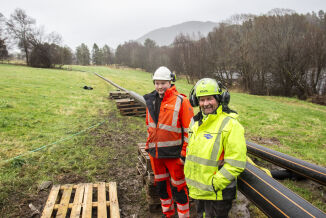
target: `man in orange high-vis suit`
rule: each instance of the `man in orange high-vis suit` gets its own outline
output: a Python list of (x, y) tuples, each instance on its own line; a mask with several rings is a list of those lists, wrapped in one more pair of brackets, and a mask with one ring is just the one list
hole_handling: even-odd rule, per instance
[[(188, 144), (188, 128), (193, 115), (193, 110), (188, 99), (177, 91), (175, 85), (170, 83), (175, 81), (175, 76), (167, 67), (159, 67), (155, 72), (153, 76), (153, 80), (155, 87), (154, 91), (144, 96), (146, 103), (146, 120), (148, 136), (146, 144), (146, 150), (149, 154), (152, 168), (154, 172), (154, 178), (160, 197), (163, 214), (167, 217), (172, 217), (175, 213), (174, 205), (172, 193), (176, 201), (177, 206), (178, 216), (184, 218), (189, 217), (189, 201), (183, 169), (184, 169), (184, 161), (186, 154), (186, 148)], [(170, 185), (172, 183), (172, 190)]]

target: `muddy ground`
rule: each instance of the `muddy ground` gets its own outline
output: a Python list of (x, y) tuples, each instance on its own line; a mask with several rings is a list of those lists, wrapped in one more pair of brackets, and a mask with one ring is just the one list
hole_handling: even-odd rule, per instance
[[(108, 159), (108, 170), (100, 173), (93, 180), (106, 182), (113, 181), (117, 182), (118, 191), (118, 195), (121, 217), (161, 217), (160, 213), (153, 214), (149, 212), (144, 190), (136, 168), (137, 158), (137, 143), (144, 142), (146, 138), (146, 132), (144, 127), (133, 129), (129, 128), (130, 124), (139, 125), (141, 121), (138, 119), (118, 116), (116, 112), (106, 115), (107, 122), (89, 133), (89, 136), (92, 138), (94, 146), (107, 147), (108, 145), (114, 154), (113, 157)], [(50, 188), (43, 190), (36, 193), (32, 196), (13, 195), (11, 200), (17, 204), (14, 214), (18, 217), (39, 217), (39, 214), (33, 213), (28, 204), (33, 204), (35, 208), (42, 212), (45, 203), (49, 193)], [(251, 204), (247, 201), (245, 197), (241, 196), (238, 205), (239, 209), (236, 209), (232, 212), (231, 217), (239, 217), (238, 210), (243, 211), (242, 217), (264, 217), (264, 215), (260, 212)], [(56, 183), (63, 184), (72, 184), (90, 182), (84, 175), (75, 175), (72, 171), (65, 174), (57, 175), (56, 179)], [(321, 191), (325, 193), (325, 188), (307, 180), (297, 182), (298, 186), (304, 187), (319, 196)], [(261, 144), (278, 143), (280, 142), (274, 138), (269, 139), (255, 138), (251, 140)], [(273, 166), (258, 159), (255, 160), (266, 167), (273, 168)], [(323, 201), (326, 202), (325, 195)]]

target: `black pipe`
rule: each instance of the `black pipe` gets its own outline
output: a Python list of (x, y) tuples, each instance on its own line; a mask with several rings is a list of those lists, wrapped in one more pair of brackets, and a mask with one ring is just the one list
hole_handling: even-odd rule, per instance
[(270, 149), (260, 145), (247, 141), (247, 152), (263, 159), (281, 167), (292, 171), (295, 173), (317, 182), (323, 185), (326, 185), (326, 168), (319, 166), (310, 163), (293, 157)]
[(241, 174), (238, 178), (238, 186), (239, 190), (263, 212), (270, 217), (326, 217), (326, 214), (281, 184), (275, 180), (259, 169), (247, 162), (246, 169)]
[(306, 179), (306, 178), (293, 172), (289, 170), (285, 170), (287, 169), (283, 170), (270, 170), (271, 173), (273, 178), (279, 180), (289, 179), (294, 180), (302, 180)]

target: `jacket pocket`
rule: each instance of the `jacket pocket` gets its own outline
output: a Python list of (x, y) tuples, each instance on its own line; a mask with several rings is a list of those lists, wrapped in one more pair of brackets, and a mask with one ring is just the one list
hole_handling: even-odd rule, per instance
[(215, 189), (214, 184), (214, 175), (212, 178), (212, 183), (211, 184), (214, 192), (216, 196), (216, 201), (217, 199), (217, 195), (218, 191), (219, 190)]

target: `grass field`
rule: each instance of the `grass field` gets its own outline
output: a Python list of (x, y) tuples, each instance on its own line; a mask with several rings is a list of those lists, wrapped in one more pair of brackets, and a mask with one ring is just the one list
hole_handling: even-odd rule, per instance
[[(22, 216), (21, 211), (29, 211), (28, 206), (29, 201), (41, 205), (41, 200), (37, 201), (40, 195), (38, 185), (45, 181), (49, 180), (55, 183), (67, 183), (118, 180), (122, 183), (123, 191), (130, 193), (138, 193), (128, 186), (138, 187), (134, 184), (126, 184), (124, 175), (117, 169), (127, 167), (133, 170), (136, 159), (136, 150), (135, 143), (145, 141), (145, 127), (143, 118), (123, 117), (119, 115), (114, 103), (107, 99), (108, 91), (115, 89), (93, 74), (77, 70), (96, 72), (113, 81), (123, 87), (141, 94), (147, 93), (153, 90), (153, 85), (150, 73), (146, 73), (139, 70), (110, 68), (106, 67), (92, 67), (72, 66), (73, 71), (49, 69), (41, 69), (10, 65), (0, 64), (0, 213), (6, 217)], [(276, 150), (322, 166), (326, 166), (326, 107), (309, 103), (292, 98), (257, 96), (240, 93), (231, 93), (231, 107), (240, 113), (239, 119), (245, 128), (247, 140), (252, 140)], [(322, 199), (324, 192), (319, 192), (321, 196), (310, 191), (309, 187), (299, 187), (290, 180), (283, 183), (324, 211), (326, 207)], [(185, 80), (179, 80), (176, 84), (179, 91), (188, 94), (192, 86), (187, 84)], [(103, 122), (99, 127), (77, 134), (83, 130)], [(24, 156), (9, 162), (4, 161), (22, 154)], [(86, 85), (93, 86), (94, 90), (85, 90), (81, 88)], [(27, 153), (45, 145), (49, 145), (40, 151)], [(132, 210), (122, 206), (123, 211), (127, 213)], [(139, 196), (135, 196), (135, 202), (139, 201)], [(130, 171), (130, 175), (135, 176), (134, 171)], [(127, 200), (121, 199), (122, 203)]]

